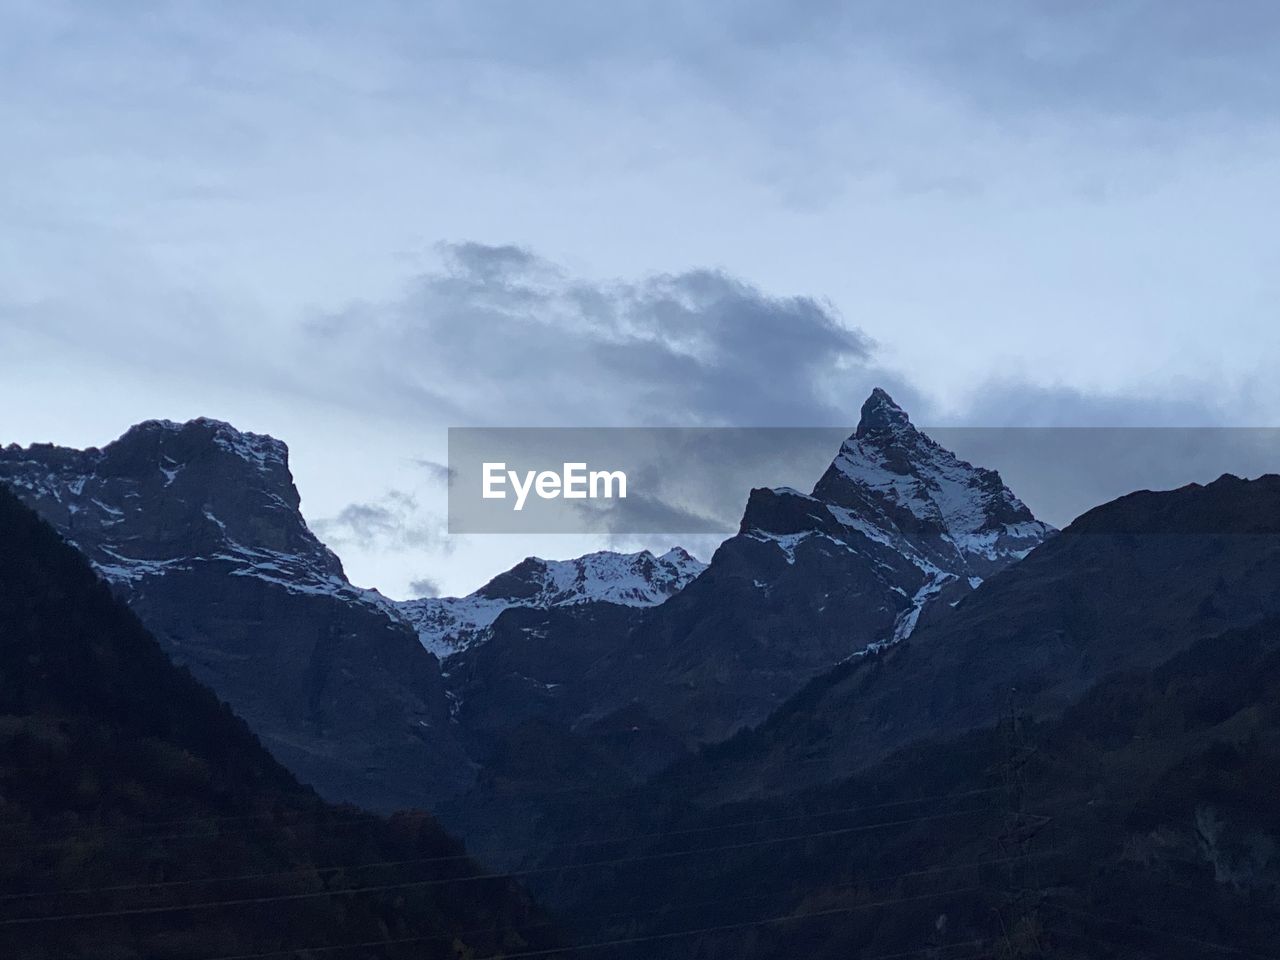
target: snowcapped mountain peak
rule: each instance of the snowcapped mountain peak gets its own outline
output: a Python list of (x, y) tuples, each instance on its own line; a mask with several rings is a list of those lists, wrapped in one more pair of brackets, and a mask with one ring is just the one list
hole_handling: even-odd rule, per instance
[(397, 608), (415, 627), (424, 646), (442, 658), (482, 640), (500, 613), (512, 607), (543, 609), (593, 602), (605, 602), (636, 607), (656, 606), (681, 590), (707, 567), (682, 548), (676, 547), (657, 557), (648, 550), (628, 554), (601, 551), (562, 561), (530, 557), (498, 576), (468, 596), (425, 598), (398, 603)]
[(1050, 529), (1036, 521), (1028, 508), (1005, 485), (996, 471), (969, 464), (914, 427), (906, 414), (884, 391), (877, 388), (863, 406), (863, 417), (856, 432), (843, 445), (830, 467), (814, 487), (813, 496), (851, 510), (866, 520), (914, 527), (955, 541), (963, 553), (967, 543), (961, 540), (1017, 526), (1036, 525), (1040, 538)]
[(173, 459), (172, 455), (214, 450), (234, 456), (261, 469), (274, 468), (288, 468), (288, 448), (284, 442), (268, 435), (242, 431), (227, 422), (207, 417), (200, 417), (181, 423), (165, 419), (149, 420), (135, 425), (109, 447), (118, 446), (127, 448), (142, 447), (151, 450), (161, 449)]
[(854, 437), (858, 439), (888, 435), (895, 435), (906, 430), (915, 431), (906, 412), (894, 402), (890, 395), (882, 388), (876, 387), (862, 406), (858, 425)]
[(149, 579), (209, 566), (224, 568), (232, 575), (270, 581), (298, 593), (351, 593), (338, 558), (311, 533), (299, 511), (300, 499), (288, 467), (287, 445), (269, 436), (240, 431), (224, 421), (200, 418), (182, 423), (154, 419), (137, 424), (103, 448), (73, 449), (44, 444), (0, 449), (0, 477), (77, 545), (107, 580), (126, 590), (142, 590)]
[(823, 551), (862, 556), (886, 569), (903, 558), (917, 570), (918, 581), (890, 639), (909, 636), (924, 606), (944, 590), (971, 589), (987, 577), (1022, 557), (1055, 531), (1035, 518), (1025, 504), (1005, 485), (996, 471), (969, 464), (916, 428), (905, 411), (882, 389), (876, 388), (863, 405), (861, 419), (809, 495), (786, 489), (753, 491), (742, 522), (741, 536), (775, 545), (793, 569), (804, 552), (819, 548)]
[(665, 553), (656, 558), (657, 562), (671, 565), (690, 574), (690, 579), (702, 571), (706, 566), (681, 547), (677, 546), (670, 549)]

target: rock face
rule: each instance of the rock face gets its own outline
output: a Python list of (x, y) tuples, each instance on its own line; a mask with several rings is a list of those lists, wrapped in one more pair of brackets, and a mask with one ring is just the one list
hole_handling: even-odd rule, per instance
[(919, 572), (910, 594), (896, 572), (885, 579), (906, 603), (890, 601), (895, 620), (879, 639), (900, 640), (911, 634), (925, 605), (946, 589), (950, 599), (1026, 554), (1054, 531), (1034, 517), (1025, 505), (1007, 488), (997, 472), (966, 463), (919, 431), (886, 393), (878, 387), (863, 405), (860, 423), (808, 496), (786, 489), (754, 491), (742, 523), (742, 536), (776, 546), (792, 566), (802, 542), (818, 539), (839, 550), (866, 555), (879, 553), (890, 566), (897, 566), (890, 554), (896, 554)]
[[(449, 658), (447, 682), (457, 705), (457, 716), (490, 780), (533, 794), (606, 776), (621, 781), (651, 774), (701, 744), (716, 742), (764, 721), (775, 708), (833, 665), (908, 637), (931, 604), (948, 609), (986, 577), (1021, 557), (1052, 533), (1002, 483), (996, 472), (968, 465), (918, 431), (883, 390), (874, 392), (863, 407), (861, 422), (809, 495), (788, 489), (752, 491), (738, 535), (723, 543), (707, 568), (659, 605), (626, 607), (578, 592), (571, 603), (506, 609), (487, 626), (483, 639)], [(538, 769), (518, 762), (535, 730), (544, 751), (561, 750), (564, 763)]]
[(287, 447), (277, 439), (241, 432), (220, 421), (201, 419), (182, 424), (156, 420), (140, 424), (103, 449), (75, 450), (46, 445), (0, 449), (0, 479), (83, 553), (161, 642), (175, 663), (186, 666), (245, 718), (275, 756), (325, 796), (378, 809), (427, 805), (466, 786), (473, 774), (452, 727), (439, 665), (382, 596), (348, 584), (339, 561), (307, 528), (289, 469)]
[(413, 624), (423, 645), (442, 659), (490, 638), (494, 622), (503, 611), (515, 608), (541, 610), (601, 601), (636, 608), (659, 605), (695, 579), (707, 566), (677, 546), (658, 557), (647, 550), (630, 554), (602, 551), (565, 561), (550, 561), (532, 557), (496, 577), (469, 596), (425, 598), (397, 603), (397, 609)]
[(810, 679), (844, 659), (908, 638), (930, 605), (956, 603), (985, 578), (1022, 557), (1052, 534), (1003, 483), (996, 472), (967, 464), (920, 432), (885, 392), (877, 388), (863, 406), (860, 424), (808, 495), (789, 488), (753, 490), (737, 534), (719, 548), (706, 571), (672, 599), (639, 620), (622, 659), (598, 663), (585, 683), (606, 692), (587, 716), (592, 722), (623, 706), (640, 705), (691, 742), (713, 742), (760, 721)]

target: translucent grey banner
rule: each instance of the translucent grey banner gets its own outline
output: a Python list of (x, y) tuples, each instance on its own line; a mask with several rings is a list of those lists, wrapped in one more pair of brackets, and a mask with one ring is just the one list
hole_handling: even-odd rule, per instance
[[(735, 534), (750, 490), (759, 487), (789, 487), (808, 493), (854, 430), (835, 428), (450, 428), (448, 526), (450, 534)], [(1039, 518), (1061, 527), (1090, 508), (1136, 490), (1172, 488), (1195, 482), (1207, 483), (1226, 473), (1247, 479), (1280, 472), (1280, 428), (1019, 428), (925, 427), (922, 432), (973, 465), (994, 469)]]

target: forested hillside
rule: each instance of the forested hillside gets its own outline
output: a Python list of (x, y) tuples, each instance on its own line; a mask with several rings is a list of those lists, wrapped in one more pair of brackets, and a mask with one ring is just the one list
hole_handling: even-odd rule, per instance
[(76, 552), (14, 497), (0, 488), (0, 850), (0, 954), (8, 958), (175, 958), (209, 960), (248, 956), (428, 957), (561, 956), (552, 927), (514, 881), (487, 874), (425, 814), (401, 814), (388, 820), (323, 803), (266, 753), (243, 722), (189, 675), (173, 666), (157, 644)]

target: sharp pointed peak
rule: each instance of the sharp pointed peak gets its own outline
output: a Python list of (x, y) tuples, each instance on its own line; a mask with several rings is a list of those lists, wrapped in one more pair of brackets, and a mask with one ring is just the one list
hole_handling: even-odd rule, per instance
[(910, 417), (892, 398), (883, 388), (875, 387), (862, 406), (860, 419), (855, 436), (861, 438), (865, 436), (894, 431), (904, 427), (911, 427)]

